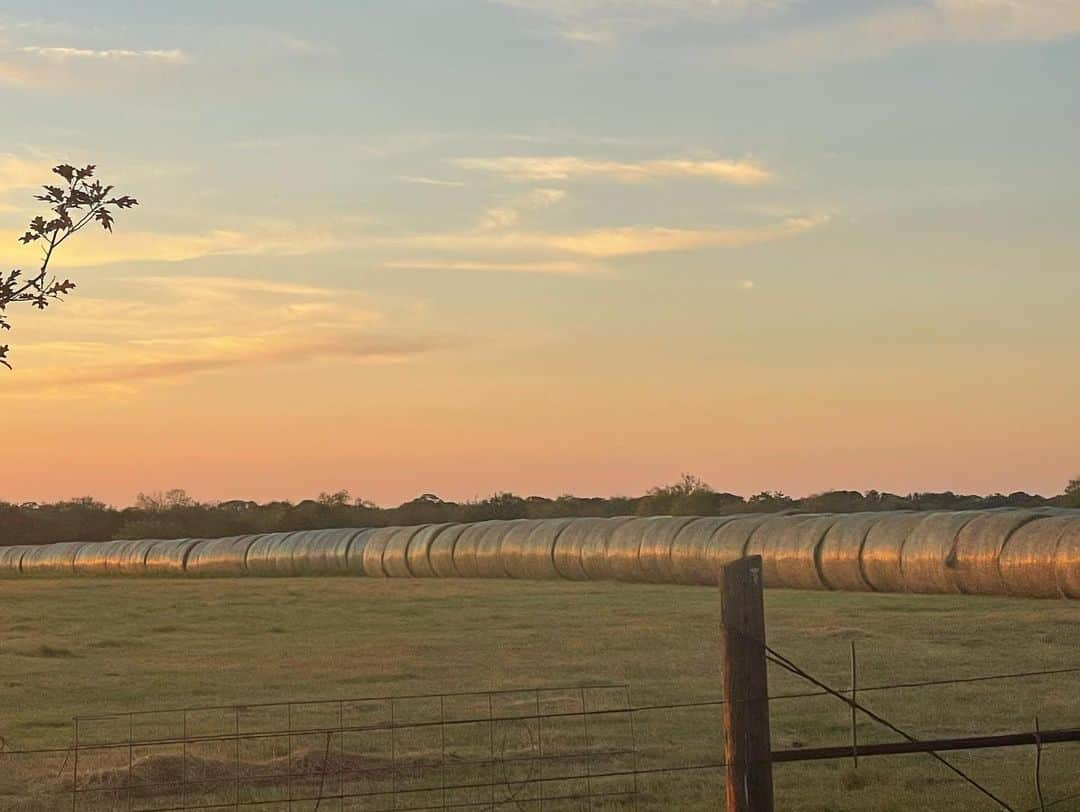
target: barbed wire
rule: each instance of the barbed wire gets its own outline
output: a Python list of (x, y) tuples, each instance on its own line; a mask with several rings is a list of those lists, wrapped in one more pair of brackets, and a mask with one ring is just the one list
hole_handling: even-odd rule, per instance
[[(409, 729), (447, 725), (466, 725), (493, 722), (499, 723), (593, 716), (645, 713), (658, 711), (716, 707), (731, 704), (731, 699), (711, 699), (586, 710), (497, 716), (485, 716), (401, 723), (383, 723), (367, 725), (260, 730), (239, 734), (242, 738), (274, 737), (289, 732), (298, 735), (322, 735), (335, 732), (370, 732)], [(859, 687), (859, 693), (881, 692), (1062, 675), (1080, 673), (1080, 665), (1048, 669), (888, 683)], [(79, 746), (83, 749), (105, 749), (189, 743), (229, 742), (235, 740), (237, 733), (201, 736), (134, 740), (125, 739), (98, 743), (88, 742)], [(393, 697), (381, 697), (371, 700), (316, 700), (294, 703), (277, 703), (205, 706), (191, 711), (224, 711), (247, 710), (294, 705), (336, 704), (343, 702), (364, 702), (389, 701)], [(5, 749), (6, 742), (0, 736), (0, 757), (70, 753), (72, 747)], [(171, 709), (163, 711), (138, 711), (95, 716), (75, 717), (82, 721), (106, 721), (153, 714), (167, 715), (181, 712), (185, 709)], [(829, 688), (810, 691), (771, 694), (768, 701), (777, 701), (838, 695), (835, 690)], [(509, 690), (495, 693), (506, 694), (566, 690), (562, 688)], [(599, 685), (589, 689), (606, 690), (625, 686)], [(416, 695), (405, 699), (430, 699), (440, 695)], [(470, 696), (464, 693), (451, 695)]]
[[(856, 700), (841, 693), (807, 672), (788, 658), (763, 643), (765, 650), (771, 661), (803, 679), (808, 681), (866, 715), (914, 744), (919, 741), (916, 738), (888, 720), (867, 708)], [(930, 755), (1007, 812), (1016, 812), (1011, 806), (957, 766), (936, 752), (928, 751)]]

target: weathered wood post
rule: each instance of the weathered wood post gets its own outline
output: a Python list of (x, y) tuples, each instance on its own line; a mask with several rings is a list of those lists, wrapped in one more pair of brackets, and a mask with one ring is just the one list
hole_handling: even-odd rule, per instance
[(750, 556), (724, 566), (720, 575), (722, 627), (725, 741), (726, 791), (727, 812), (773, 812), (773, 795), (765, 639), (762, 562), (761, 556)]

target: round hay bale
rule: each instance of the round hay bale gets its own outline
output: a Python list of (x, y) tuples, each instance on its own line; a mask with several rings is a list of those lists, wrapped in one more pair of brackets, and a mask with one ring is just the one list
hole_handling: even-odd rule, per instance
[(672, 543), (669, 554), (671, 579), (673, 583), (701, 585), (717, 585), (717, 573), (711, 569), (708, 557), (708, 551), (718, 530), (735, 518), (727, 515), (727, 517), (708, 517), (694, 519), (677, 533)]
[(413, 536), (406, 552), (406, 564), (412, 577), (436, 577), (429, 556), (432, 543), (443, 531), (452, 526), (448, 523), (426, 525)]
[(0, 577), (12, 577), (21, 574), (21, 561), (26, 552), (33, 548), (28, 545), (14, 545), (10, 546), (0, 547)]
[(453, 552), (453, 567), (461, 577), (478, 577), (480, 573), (477, 558), (477, 551), (484, 536), (490, 529), (505, 524), (503, 520), (490, 520), (467, 525), (466, 529), (458, 539)]
[(437, 534), (430, 542), (427, 557), (432, 573), (437, 577), (460, 577), (454, 563), (454, 555), (456, 546), (461, 537), (472, 525), (466, 524), (452, 524)]
[(976, 511), (960, 511), (935, 513), (928, 515), (915, 527), (901, 551), (901, 566), (905, 590), (913, 593), (934, 594), (955, 594), (960, 592), (953, 565), (956, 540), (960, 532), (969, 522), (988, 514)]
[(88, 544), (85, 542), (64, 542), (58, 543), (32, 546), (23, 556), (20, 563), (22, 574), (51, 576), (56, 575), (70, 575), (74, 573), (74, 563), (75, 557), (81, 548)]
[(673, 583), (673, 566), (671, 558), (672, 548), (676, 538), (685, 527), (695, 520), (695, 517), (656, 517), (658, 521), (652, 523), (645, 529), (639, 549), (638, 560), (642, 580), (653, 583)]
[(245, 563), (247, 575), (266, 577), (292, 574), (292, 552), (299, 533), (289, 532), (258, 534), (248, 550)]
[(476, 548), (481, 537), (491, 525), (492, 521), (468, 523), (454, 546), (453, 557), (453, 568), (460, 577), (476, 577), (477, 573), (476, 558)]
[(1010, 510), (979, 516), (965, 525), (958, 534), (953, 552), (953, 570), (958, 589), (966, 594), (1001, 595), (1008, 594), (1008, 590), (1000, 571), (1000, 555), (1012, 534), (1029, 522), (1046, 515), (1042, 512), (1029, 510)]
[(1007, 594), (1020, 597), (1060, 597), (1055, 570), (1055, 558), (1059, 542), (1069, 525), (1075, 521), (1074, 516), (1058, 514), (1036, 519), (1023, 525), (1008, 537), (998, 559), (998, 568)]
[(349, 540), (346, 552), (346, 570), (350, 575), (365, 576), (364, 563), (364, 555), (368, 539), (375, 533), (376, 529), (371, 528), (362, 530)]
[(146, 575), (146, 560), (153, 547), (161, 541), (157, 539), (144, 539), (132, 542), (124, 548), (118, 559), (118, 573), (124, 575)]
[(737, 516), (719, 528), (707, 545), (704, 556), (707, 571), (714, 579), (709, 583), (717, 583), (721, 567), (750, 554), (749, 549), (750, 539), (758, 528), (775, 517), (767, 514), (760, 514), (749, 516)]
[(186, 573), (200, 577), (239, 577), (247, 574), (246, 559), (249, 549), (259, 536), (254, 534), (198, 541), (188, 553), (184, 569)]
[(895, 512), (881, 515), (868, 532), (862, 550), (862, 573), (870, 587), (876, 592), (901, 592), (905, 591), (902, 569), (902, 551), (909, 537), (917, 525), (926, 517), (926, 513), (915, 513)]
[(555, 550), (563, 531), (569, 527), (573, 520), (569, 518), (543, 519), (533, 528), (525, 539), (520, 551), (516, 548), (506, 555), (506, 541), (504, 541), (504, 565), (510, 577), (522, 579), (556, 579), (562, 577), (555, 563)]
[(553, 563), (561, 578), (579, 581), (593, 580), (593, 572), (599, 572), (606, 552), (607, 541), (611, 534), (619, 525), (631, 520), (625, 517), (611, 518), (590, 517), (584, 518), (572, 519), (557, 537), (553, 558)]
[(187, 559), (190, 552), (195, 546), (203, 541), (199, 539), (174, 539), (158, 541), (154, 544), (148, 553), (145, 560), (145, 570), (148, 575), (180, 575), (184, 573)]
[[(106, 552), (106, 572), (111, 575), (123, 574), (125, 562), (132, 556), (138, 558), (139, 554), (137, 549), (140, 542), (137, 540), (126, 540), (117, 542)], [(76, 568), (78, 564), (78, 559), (76, 559)]]
[(545, 518), (530, 532), (519, 550), (515, 547), (508, 554), (507, 542), (503, 541), (502, 567), (507, 568), (507, 574), (512, 578), (535, 580), (545, 580), (562, 577), (555, 565), (555, 546), (566, 528), (570, 526), (572, 519), (566, 518)]
[(527, 519), (514, 522), (502, 535), (497, 549), (492, 550), (488, 535), (482, 540), (478, 556), (482, 571), (486, 566), (484, 562), (485, 556), (491, 556), (493, 551), (497, 559), (499, 577), (511, 577), (507, 565), (508, 559), (520, 560), (528, 553), (527, 545), (529, 536), (542, 525), (544, 520), (536, 519)]
[(819, 561), (820, 548), (828, 532), (837, 521), (837, 515), (818, 515), (792, 526), (784, 536), (776, 540), (766, 553), (769, 558), (778, 581), (778, 586), (799, 589), (828, 589), (820, 570)]
[(292, 568), (297, 575), (315, 575), (338, 574), (347, 572), (347, 553), (350, 544), (357, 535), (364, 531), (359, 528), (304, 531), (298, 534), (292, 548)]
[(870, 529), (887, 513), (858, 513), (839, 516), (829, 529), (819, 548), (818, 555), (818, 566), (824, 583), (828, 589), (848, 591), (870, 591), (872, 588), (862, 572), (861, 560), (863, 547)]
[(64, 542), (60, 543), (33, 546), (23, 555), (20, 564), (22, 574), (49, 576), (74, 574), (74, 558), (81, 548), (88, 544), (85, 542)]
[(1055, 573), (1057, 586), (1062, 596), (1073, 599), (1080, 598), (1080, 519), (1075, 519), (1066, 526), (1057, 546), (1055, 557)]
[(811, 517), (804, 515), (780, 515), (770, 517), (753, 531), (746, 546), (745, 556), (761, 556), (762, 564), (763, 583), (765, 587), (772, 588), (782, 586), (777, 566), (778, 552), (796, 544), (797, 528)]
[[(380, 578), (386, 577), (382, 562), (383, 556), (386, 546), (392, 537), (403, 528), (392, 526), (388, 527), (376, 528), (366, 535), (362, 555), (362, 566), (363, 572), (366, 576)], [(350, 558), (354, 555), (350, 549)]]
[(399, 528), (387, 541), (383, 551), (382, 560), (382, 568), (387, 577), (412, 577), (407, 558), (408, 550), (414, 538), (421, 532), (427, 529), (431, 525), (419, 525)]
[(517, 528), (523, 526), (531, 528), (538, 520), (513, 520), (501, 521), (491, 524), (479, 538), (475, 547), (476, 573), (479, 577), (494, 578), (508, 577), (502, 561), (502, 552), (503, 544), (507, 536)]
[(120, 564), (120, 559), (125, 549), (134, 542), (130, 540), (113, 540), (111, 541), (86, 543), (77, 551), (73, 560), (73, 569), (76, 574), (100, 576), (118, 572)]
[(589, 573), (594, 579), (623, 581), (627, 582), (644, 581), (644, 574), (641, 568), (639, 555), (642, 541), (647, 530), (651, 527), (665, 520), (668, 517), (636, 517), (618, 525), (608, 538), (604, 557), (600, 565), (598, 574)]

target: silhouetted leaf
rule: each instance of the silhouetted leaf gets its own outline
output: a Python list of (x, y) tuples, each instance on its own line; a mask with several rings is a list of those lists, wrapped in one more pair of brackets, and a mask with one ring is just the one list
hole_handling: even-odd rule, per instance
[[(114, 189), (93, 178), (97, 165), (89, 164), (79, 170), (69, 164), (59, 164), (51, 170), (67, 182), (67, 187), (44, 185), (44, 194), (33, 195), (36, 200), (49, 204), (53, 216), (48, 219), (41, 216), (34, 217), (24, 234), (17, 239), (23, 244), (41, 241), (42, 263), (36, 274), (23, 280), (21, 270), (13, 270), (5, 277), (0, 274), (0, 329), (10, 329), (4, 308), (13, 303), (25, 303), (40, 309), (46, 308), (52, 300), (58, 300), (76, 288), (75, 283), (70, 280), (57, 281), (49, 276), (48, 269), (54, 250), (68, 238), (93, 220), (111, 233), (116, 215), (107, 206), (113, 206), (117, 209), (129, 209), (139, 204), (134, 197), (124, 195), (105, 200)], [(9, 349), (5, 344), (0, 350), (0, 364), (10, 367), (7, 358)]]

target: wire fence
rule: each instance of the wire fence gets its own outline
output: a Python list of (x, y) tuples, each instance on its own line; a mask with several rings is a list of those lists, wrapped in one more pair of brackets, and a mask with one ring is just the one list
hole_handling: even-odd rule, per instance
[[(154, 812), (240, 808), (381, 812), (432, 810), (626, 810), (669, 808), (679, 789), (656, 793), (654, 780), (694, 782), (696, 793), (722, 797), (725, 768), (719, 710), (729, 702), (723, 697), (635, 704), (627, 684), (591, 684), (510, 690), (189, 707), (76, 716), (68, 748), (13, 749), (0, 740), (0, 777), (36, 776), (32, 800), (7, 801), (0, 781), (0, 809)], [(910, 743), (920, 739), (860, 702), (851, 686), (837, 689), (770, 648), (773, 666), (810, 683), (812, 690), (776, 692), (770, 701), (793, 702), (819, 697), (835, 698)], [(857, 696), (996, 682), (1026, 684), (1041, 678), (1066, 678), (1080, 673), (1080, 665), (1053, 668), (891, 682), (858, 687)], [(1041, 801), (1029, 810), (1080, 808), (1080, 758), (1071, 785), (1043, 788), (1037, 769), (1035, 782)], [(970, 786), (973, 796), (1012, 812), (1029, 812), (931, 749), (926, 751)], [(689, 742), (680, 739), (681, 728), (664, 723), (680, 712), (714, 735)], [(800, 761), (800, 752), (788, 750), (782, 762)], [(851, 756), (860, 755), (852, 726)]]

